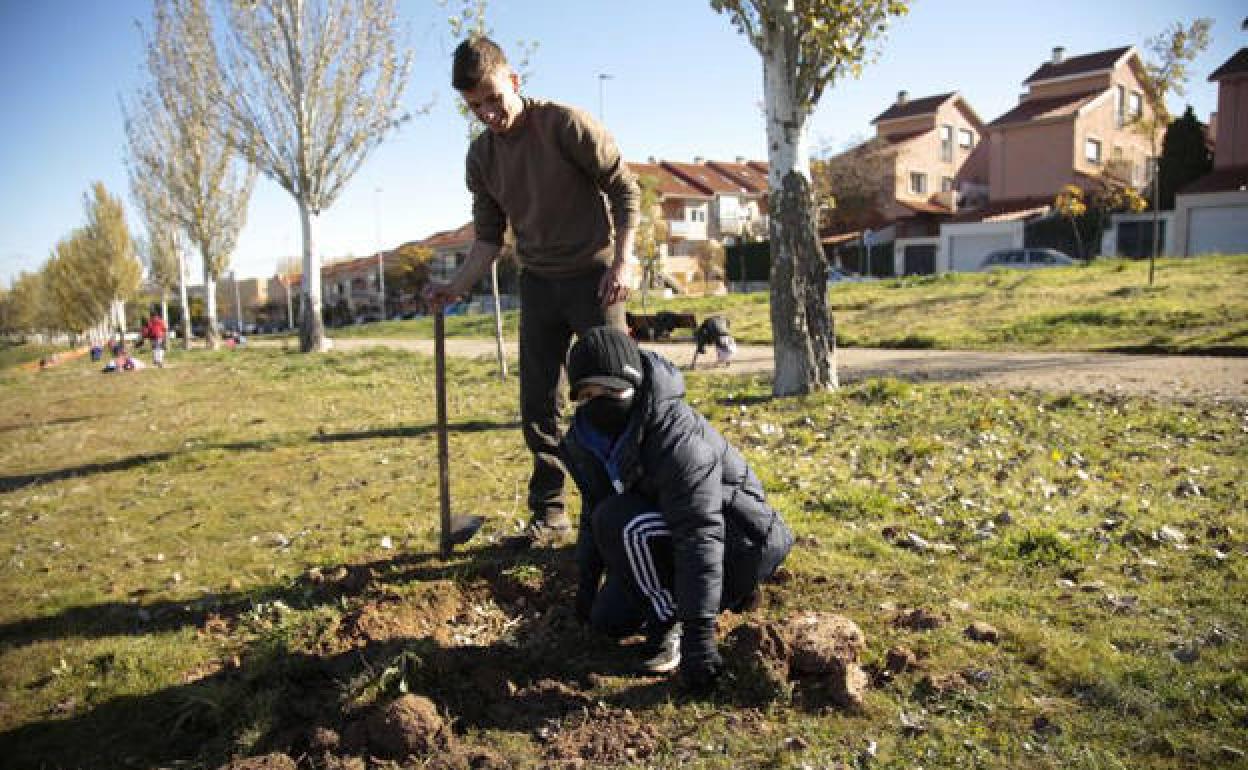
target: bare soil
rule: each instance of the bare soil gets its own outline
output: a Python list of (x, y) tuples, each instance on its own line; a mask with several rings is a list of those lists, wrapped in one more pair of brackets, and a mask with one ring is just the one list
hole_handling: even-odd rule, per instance
[[(1179, 356), (1076, 352), (988, 352), (843, 348), (836, 355), (841, 384), (879, 377), (1061, 392), (1105, 392), (1152, 396), (1169, 399), (1208, 399), (1239, 402), (1248, 401), (1248, 359), (1237, 357)], [(697, 369), (735, 373), (771, 372), (773, 365), (772, 348), (765, 346), (741, 346), (731, 365), (717, 369), (703, 355)], [(420, 339), (343, 339), (334, 340), (335, 349), (348, 350), (383, 347), (433, 354), (433, 341)], [(466, 357), (495, 356), (495, 342), (488, 339), (448, 339), (447, 354)], [(691, 342), (643, 343), (686, 369), (692, 360), (694, 348)], [(515, 355), (515, 341), (507, 342), (508, 354)]]

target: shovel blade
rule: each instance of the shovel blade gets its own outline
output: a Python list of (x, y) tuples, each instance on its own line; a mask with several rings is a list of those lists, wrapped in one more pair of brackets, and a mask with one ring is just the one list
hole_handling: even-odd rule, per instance
[(445, 534), (445, 545), (449, 547), (466, 543), (479, 531), (484, 522), (484, 517), (472, 515), (455, 515), (450, 518), (448, 530)]

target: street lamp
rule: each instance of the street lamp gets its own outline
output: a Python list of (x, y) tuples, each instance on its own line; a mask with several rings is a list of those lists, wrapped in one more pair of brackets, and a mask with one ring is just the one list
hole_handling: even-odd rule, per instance
[(605, 124), (604, 88), (605, 81), (613, 79), (613, 75), (605, 73), (601, 73), (597, 75), (599, 82), (599, 116), (600, 122)]

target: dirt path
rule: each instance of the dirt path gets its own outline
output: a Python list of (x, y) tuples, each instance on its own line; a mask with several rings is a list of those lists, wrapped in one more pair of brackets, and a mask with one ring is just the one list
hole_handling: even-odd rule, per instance
[[(1027, 387), (1058, 392), (1117, 392), (1152, 395), (1167, 398), (1193, 398), (1248, 402), (1248, 358), (1080, 353), (1012, 353), (965, 351), (898, 350), (847, 348), (838, 351), (838, 371), (842, 384), (875, 377), (894, 377), (916, 381), (935, 381), (1007, 387)], [(433, 354), (433, 341), (420, 339), (342, 339), (334, 340), (335, 350), (354, 350), (379, 346)], [(730, 367), (717, 370), (732, 373), (772, 371), (772, 348), (761, 346), (742, 346)], [(447, 341), (448, 355), (474, 357), (495, 355), (493, 340), (452, 338)], [(687, 368), (693, 354), (692, 343), (643, 344)], [(698, 369), (708, 368), (713, 356), (701, 356)], [(508, 353), (515, 356), (514, 340), (507, 345)]]

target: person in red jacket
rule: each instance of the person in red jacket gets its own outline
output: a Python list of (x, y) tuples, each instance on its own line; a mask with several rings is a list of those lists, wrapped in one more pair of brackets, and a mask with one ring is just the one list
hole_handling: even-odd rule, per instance
[(159, 312), (154, 312), (142, 329), (141, 334), (143, 338), (151, 340), (153, 355), (153, 364), (162, 369), (167, 336), (167, 327)]

